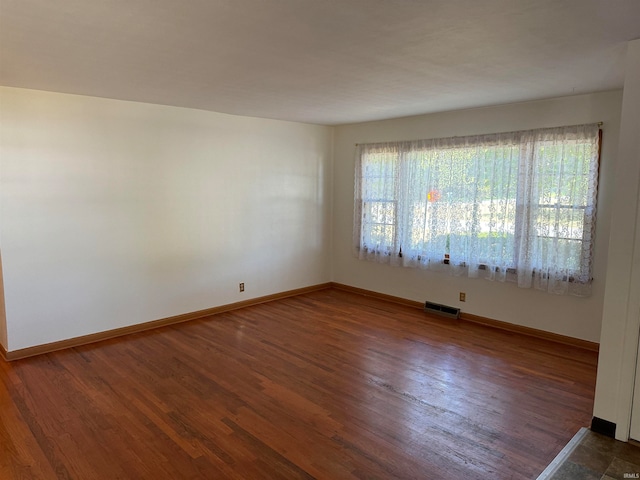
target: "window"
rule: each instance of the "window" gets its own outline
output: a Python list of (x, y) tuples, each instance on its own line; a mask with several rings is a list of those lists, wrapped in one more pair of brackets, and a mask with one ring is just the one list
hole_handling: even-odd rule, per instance
[(443, 139), (358, 145), (357, 149), (354, 247), (359, 258), (406, 266), (450, 270), (454, 272), (500, 280), (513, 280), (523, 287), (534, 287), (557, 293), (589, 294), (592, 277), (592, 251), (594, 235), (600, 138), (599, 126), (595, 124), (528, 131)]

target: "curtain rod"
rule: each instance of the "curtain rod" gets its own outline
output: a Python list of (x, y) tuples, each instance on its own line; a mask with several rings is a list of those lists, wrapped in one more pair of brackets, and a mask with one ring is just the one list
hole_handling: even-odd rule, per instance
[[(600, 121), (596, 123), (598, 127), (602, 127), (603, 126), (603, 122), (601, 121)], [(361, 144), (357, 143), (356, 142), (355, 146), (359, 146)]]

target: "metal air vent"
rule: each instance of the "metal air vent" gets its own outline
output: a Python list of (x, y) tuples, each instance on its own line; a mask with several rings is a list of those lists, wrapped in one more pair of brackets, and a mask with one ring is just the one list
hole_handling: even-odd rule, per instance
[(450, 318), (459, 319), (460, 309), (453, 307), (426, 301), (424, 308), (424, 312), (431, 313)]

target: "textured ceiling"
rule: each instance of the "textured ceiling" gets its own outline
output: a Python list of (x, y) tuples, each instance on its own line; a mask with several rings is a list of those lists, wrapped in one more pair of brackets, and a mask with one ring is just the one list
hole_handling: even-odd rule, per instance
[(179, 106), (243, 115), (325, 124), (340, 124), (620, 88), (623, 83), (626, 42), (640, 37), (640, 0), (158, 0), (0, 0), (0, 85), (11, 86)]

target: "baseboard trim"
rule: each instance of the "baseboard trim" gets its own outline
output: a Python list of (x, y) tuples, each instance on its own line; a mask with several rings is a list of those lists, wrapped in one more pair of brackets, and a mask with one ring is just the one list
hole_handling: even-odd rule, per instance
[(332, 283), (324, 283), (260, 297), (179, 315), (105, 331), (87, 335), (7, 352), (0, 344), (0, 351), (6, 361), (12, 361), (65, 349), (71, 348), (162, 327), (212, 316), (222, 313), (303, 294), (331, 288)]
[(594, 416), (591, 423), (591, 429), (592, 431), (606, 436), (615, 439), (615, 435), (617, 426), (616, 423), (605, 420)]
[(400, 297), (394, 296), (352, 286), (344, 284), (332, 282), (331, 286), (336, 289), (361, 295), (368, 296), (394, 303), (416, 308), (423, 309), (424, 305), (422, 302), (414, 301)]
[[(557, 343), (576, 347), (595, 352), (599, 352), (599, 345), (598, 343), (554, 333), (542, 330), (510, 323), (467, 313), (461, 311), (460, 316), (460, 320), (483, 325), (489, 327), (520, 334), (552, 341)], [(332, 282), (331, 286), (336, 289), (372, 297), (407, 306), (423, 309), (424, 305), (423, 303), (385, 294), (343, 284)]]
[(599, 345), (598, 343), (541, 330), (533, 328), (509, 323), (467, 313), (461, 312), (459, 317), (465, 321), (479, 324), (494, 328), (548, 340), (558, 343), (572, 346), (595, 352), (599, 352)]
[[(12, 361), (65, 349), (75, 347), (162, 327), (207, 317), (234, 310), (316, 291), (332, 288), (365, 296), (369, 296), (393, 303), (420, 309), (424, 308), (424, 303), (334, 282), (329, 282), (250, 299), (179, 315), (87, 335), (12, 351), (8, 351), (0, 344), (0, 355), (7, 361)], [(461, 312), (459, 321), (464, 321), (483, 325), (489, 327), (553, 341), (559, 343), (598, 352), (600, 344), (528, 327), (521, 326), (476, 315)]]

